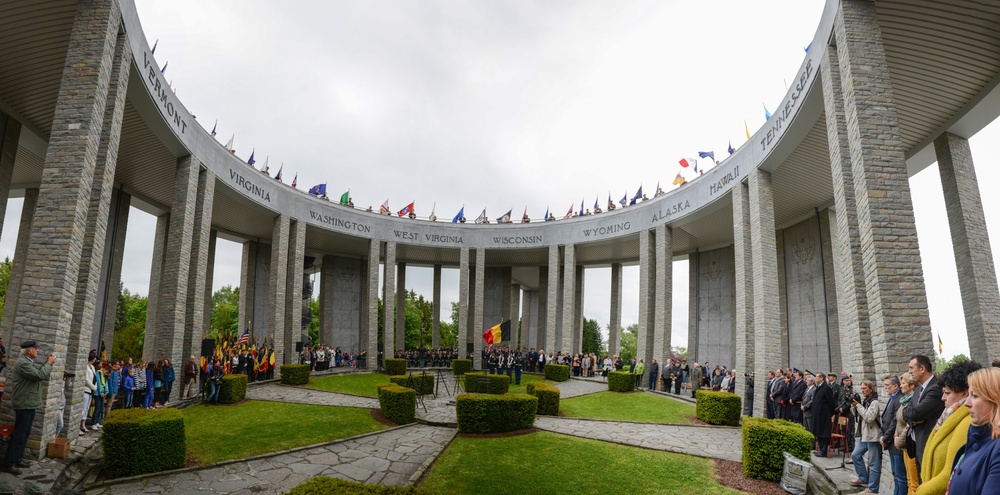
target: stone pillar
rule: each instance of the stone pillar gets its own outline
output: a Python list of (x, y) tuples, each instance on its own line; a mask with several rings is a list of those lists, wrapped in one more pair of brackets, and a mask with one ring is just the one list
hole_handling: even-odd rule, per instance
[[(485, 266), (485, 248), (477, 248), (475, 252), (475, 274), (474, 278), (472, 318), (473, 323), (470, 332), (470, 339), (474, 339), (479, 336), (478, 340), (469, 340), (475, 342), (479, 342), (478, 348), (484, 344), (480, 335), (484, 330), (483, 312), (484, 308)], [(473, 354), (474, 365), (474, 369), (482, 369), (482, 354), (478, 350)]]
[(700, 273), (700, 254), (697, 250), (688, 255), (689, 282), (688, 297), (688, 330), (687, 353), (688, 362), (692, 364), (701, 358), (698, 352), (698, 339), (700, 338), (699, 325), (699, 295)]
[(646, 229), (639, 231), (639, 305), (636, 360), (642, 359), (646, 362), (651, 362), (653, 351), (652, 335), (653, 331), (655, 304), (653, 300), (653, 292), (655, 288), (655, 267), (656, 263), (655, 240), (650, 238), (655, 234)]
[[(0, 111), (0, 218), (4, 218), (9, 197), (12, 175), (17, 151), (21, 128), (20, 122)], [(0, 225), (0, 233), (2, 233), (2, 225)]]
[(274, 218), (272, 232), (270, 257), (270, 269), (268, 285), (267, 304), (270, 308), (269, 315), (268, 330), (272, 343), (268, 348), (274, 351), (276, 364), (279, 364), (285, 351), (285, 312), (288, 278), (289, 238), (291, 219), (283, 213)]
[(1000, 356), (1000, 299), (990, 243), (977, 179), (968, 140), (946, 132), (934, 141), (952, 238), (972, 360), (985, 364)]
[(767, 394), (766, 385), (766, 371), (772, 365), (762, 360), (755, 360), (755, 353), (754, 287), (749, 195), (747, 183), (739, 183), (732, 190), (734, 237), (735, 325), (736, 332), (735, 353), (735, 365), (737, 370), (752, 370), (759, 379), (755, 380), (755, 400), (755, 414), (759, 415), (763, 408), (764, 402)]
[(118, 296), (120, 291), (121, 279), (121, 273), (130, 207), (130, 195), (122, 190), (118, 189), (113, 192), (109, 218), (106, 233), (104, 261), (102, 265), (102, 273), (99, 285), (99, 294), (95, 308), (93, 336), (90, 347), (99, 348), (101, 339), (105, 341), (108, 357), (112, 356), (113, 344), (113, 336), (116, 320)]
[(583, 333), (584, 317), (583, 313), (585, 290), (585, 267), (577, 264), (576, 269), (574, 299), (574, 322), (575, 328), (573, 334), (573, 352), (577, 353), (582, 352)]
[(384, 353), (385, 357), (390, 358), (394, 357), (394, 352), (400, 343), (395, 343), (394, 324), (395, 320), (396, 272), (396, 244), (392, 241), (386, 241), (383, 275), (383, 324), (382, 339), (384, 346)]
[[(155, 359), (159, 320), (157, 316), (160, 306), (160, 289), (162, 282), (161, 278), (164, 267), (165, 255), (169, 224), (169, 213), (160, 215), (157, 219), (152, 255), (149, 288), (147, 300), (147, 311), (142, 359), (148, 361)], [(241, 300), (240, 311), (242, 312), (244, 305)], [(246, 248), (244, 248), (244, 256), (246, 256)], [(241, 289), (241, 298), (244, 293)]]
[(442, 265), (436, 263), (433, 268), (433, 292), (432, 315), (432, 348), (436, 348), (440, 347), (440, 330), (441, 308), (441, 287)]
[(521, 335), (520, 346), (537, 349), (538, 345), (537, 320), (537, 290), (524, 290), (521, 300), (521, 311), (520, 315), (521, 325)]
[(579, 352), (574, 347), (574, 341), (573, 337), (577, 331), (574, 304), (576, 299), (575, 294), (576, 285), (575, 280), (576, 271), (575, 256), (575, 248), (573, 244), (567, 244), (564, 248), (562, 315), (562, 335), (559, 350), (571, 353)]
[[(85, 364), (79, 356), (79, 342), (88, 342), (92, 321), (77, 321), (76, 332), (88, 333), (82, 338), (73, 332), (75, 301), (78, 291), (85, 238), (88, 232), (102, 239), (105, 232), (95, 232), (87, 217), (100, 215), (90, 211), (100, 146), (104, 138), (117, 138), (119, 128), (105, 128), (110, 88), (130, 64), (120, 64), (123, 55), (115, 56), (120, 40), (121, 16), (118, 3), (110, 0), (82, 1), (78, 6), (69, 39), (58, 95), (53, 112), (52, 125), (27, 252), (10, 347), (28, 339), (36, 340), (44, 353), (55, 352), (60, 356), (50, 376), (41, 383), (42, 407), (38, 408), (27, 444), (27, 457), (40, 457), (44, 452), (44, 446), (55, 434), (59, 397), (64, 393), (61, 371), (79, 369)], [(13, 414), (4, 400), (4, 418), (9, 419)], [(111, 93), (111, 107), (117, 106), (117, 95)], [(106, 152), (117, 151), (117, 147), (105, 146)], [(116, 62), (121, 69), (117, 75), (113, 70)], [(74, 394), (72, 402), (83, 394)], [(76, 430), (69, 424), (71, 435)]]
[(839, 60), (848, 138), (861, 244), (861, 257), (864, 271), (875, 375), (866, 375), (875, 378), (907, 370), (909, 355), (932, 352), (933, 345), (905, 157), (891, 81), (874, 3), (866, 1), (849, 0), (841, 2), (834, 25)]
[(788, 307), (785, 259), (785, 246), (783, 233), (776, 231), (775, 240), (775, 245), (777, 276), (777, 284), (778, 290), (777, 305), (779, 320), (780, 351), (779, 352), (780, 360), (777, 364), (784, 368), (790, 367), (789, 338), (788, 315)]
[(469, 248), (461, 247), (460, 251), (459, 274), (459, 297), (458, 320), (458, 334), (457, 336), (459, 357), (464, 359), (467, 355), (467, 346), (470, 341), (468, 336), (469, 332), (468, 325), (470, 290), (469, 282), (470, 274), (470, 255)]
[(827, 323), (829, 355), (832, 370), (843, 370), (842, 351), (837, 300), (837, 293), (834, 273), (832, 233), (835, 228), (836, 217), (831, 208), (822, 212), (818, 212), (823, 268), (825, 302), (827, 313)]
[[(205, 274), (205, 284), (203, 320), (201, 334), (208, 335), (212, 327), (211, 323), (212, 313), (212, 304), (216, 250), (218, 231), (214, 230), (210, 230), (208, 246), (207, 260)], [(200, 342), (199, 345), (199, 352), (200, 350)]]
[(334, 294), (334, 262), (335, 256), (331, 255), (324, 255), (321, 262), (320, 273), (320, 300), (319, 329), (320, 341), (336, 344), (334, 336), (334, 327), (333, 329), (335, 299)]
[(854, 184), (844, 111), (838, 53), (831, 48), (821, 62), (820, 74), (823, 89), (829, 152), (834, 193), (834, 205), (831, 221), (831, 252), (840, 327), (841, 367), (865, 377), (874, 375), (867, 298), (861, 252)]
[(539, 267), (539, 286), (538, 295), (537, 314), (536, 318), (538, 322), (536, 349), (548, 349), (553, 345), (552, 340), (549, 340), (548, 327), (549, 286), (549, 267)]
[(302, 334), (302, 313), (305, 237), (306, 223), (299, 220), (291, 220), (289, 227), (288, 248), (287, 252), (284, 321), (283, 337), (280, 342), (275, 338), (275, 366), (279, 367), (283, 364), (294, 363), (298, 362), (294, 358), (295, 342), (303, 341)]
[(560, 259), (559, 247), (556, 245), (549, 245), (547, 280), (546, 315), (546, 330), (545, 345), (547, 350), (551, 351), (554, 355), (561, 343), (556, 341), (557, 326), (557, 318), (559, 291), (559, 283), (560, 277), (559, 273)]
[(24, 276), (24, 269), (32, 228), (33, 221), (39, 193), (38, 189), (26, 189), (24, 197), (20, 221), (8, 287), (4, 303), (4, 310), (0, 327), (0, 336), (4, 339), (8, 352), (8, 371), (12, 370), (15, 356), (18, 349), (12, 339), (14, 325), (18, 312), (18, 303)]
[(396, 302), (395, 313), (395, 345), (394, 349), (405, 349), (405, 313), (406, 291), (405, 281), (406, 277), (406, 262), (397, 262)]
[(609, 325), (609, 336), (608, 349), (611, 356), (619, 355), (619, 348), (621, 332), (621, 310), (623, 293), (622, 292), (622, 285), (623, 279), (621, 263), (612, 263), (611, 268), (610, 320)]
[(363, 293), (365, 297), (361, 308), (366, 308), (363, 313), (363, 330), (366, 334), (365, 338), (367, 358), (366, 363), (368, 370), (377, 370), (378, 344), (378, 310), (377, 303), (378, 297), (381, 242), (372, 238), (369, 242), (369, 249), (365, 274), (366, 289)]
[[(779, 300), (778, 275), (773, 199), (770, 173), (758, 169), (750, 172), (748, 184), (752, 271), (754, 328), (761, 331), (754, 331), (754, 355), (755, 369), (760, 370), (777, 367), (782, 364), (780, 333), (768, 329), (780, 329), (780, 306), (774, 303)], [(755, 380), (755, 399), (758, 391), (762, 392), (761, 398), (765, 397), (763, 387), (756, 386), (757, 381), (766, 386), (766, 373), (759, 373), (761, 380)], [(754, 400), (754, 414), (763, 416), (765, 400)]]
[[(183, 344), (183, 352), (179, 357), (178, 365), (185, 363), (188, 356), (200, 353), (200, 343), (210, 327), (200, 327), (201, 323), (205, 321), (205, 313), (211, 313), (211, 294), (212, 275), (208, 265), (209, 252), (212, 241), (211, 221), (214, 205), (215, 175), (209, 170), (200, 170), (198, 177), (196, 199), (192, 229), (186, 309), (186, 325)], [(206, 306), (206, 290), (209, 294)]]
[[(672, 242), (672, 229), (665, 224), (655, 227), (655, 282), (656, 292), (653, 298), (654, 309), (652, 357), (662, 364), (671, 356), (672, 310), (672, 265), (673, 261)], [(650, 365), (652, 361), (646, 360), (646, 366)]]
[[(257, 253), (259, 249), (259, 243), (252, 241), (243, 242), (239, 302), (239, 328), (249, 328), (253, 329), (253, 317), (255, 308), (257, 268)], [(253, 330), (251, 331), (256, 335), (257, 333)]]
[(511, 283), (509, 293), (509, 318), (511, 322), (511, 330), (512, 338), (510, 344), (511, 348), (523, 346), (521, 332), (522, 326), (526, 337), (527, 331), (527, 322), (522, 322), (520, 311), (521, 307), (521, 288), (520, 284), (515, 284)]

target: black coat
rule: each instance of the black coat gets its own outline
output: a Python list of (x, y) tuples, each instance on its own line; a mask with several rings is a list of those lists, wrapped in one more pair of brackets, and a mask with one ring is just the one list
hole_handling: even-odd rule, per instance
[(821, 386), (817, 386), (814, 393), (814, 397), (811, 410), (812, 412), (812, 432), (818, 438), (829, 438), (831, 434), (832, 418), (836, 409), (836, 405), (833, 393), (831, 387), (824, 382)]
[(929, 436), (944, 408), (942, 398), (943, 394), (939, 377), (935, 376), (931, 383), (925, 383), (926, 389), (920, 394), (919, 403), (915, 394), (913, 399), (908, 402), (903, 411), (903, 418), (910, 426), (915, 438), (918, 464), (922, 462), (923, 451)]

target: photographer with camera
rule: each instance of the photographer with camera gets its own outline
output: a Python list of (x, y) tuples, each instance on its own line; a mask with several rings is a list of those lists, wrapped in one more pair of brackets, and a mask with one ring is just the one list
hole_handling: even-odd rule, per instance
[[(867, 489), (863, 493), (878, 493), (882, 458), (880, 407), (874, 384), (871, 380), (864, 380), (860, 386), (861, 395), (855, 393), (850, 397), (852, 406), (856, 413), (860, 425), (861, 437), (851, 455), (858, 477), (850, 481), (852, 485), (863, 486), (867, 485)], [(864, 456), (867, 451), (868, 457), (866, 467)]]
[[(852, 411), (852, 399), (856, 394), (853, 388), (853, 381), (851, 376), (844, 376), (839, 387), (836, 392), (837, 405), (836, 412), (838, 417), (835, 424), (839, 424), (839, 418), (843, 417), (847, 419), (846, 432), (842, 432), (846, 438), (848, 452), (853, 452), (855, 444), (855, 426), (854, 415)], [(848, 459), (848, 463), (853, 462)]]

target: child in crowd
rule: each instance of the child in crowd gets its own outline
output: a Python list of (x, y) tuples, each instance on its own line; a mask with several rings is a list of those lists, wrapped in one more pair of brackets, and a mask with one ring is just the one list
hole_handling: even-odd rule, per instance
[(126, 409), (132, 407), (133, 393), (135, 386), (135, 368), (133, 367), (129, 369), (128, 374), (124, 377), (122, 385)]

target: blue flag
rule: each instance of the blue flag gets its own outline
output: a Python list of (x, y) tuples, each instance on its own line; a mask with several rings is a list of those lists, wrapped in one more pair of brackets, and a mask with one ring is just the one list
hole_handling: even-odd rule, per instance
[(584, 199), (581, 199), (581, 204), (578, 217), (579, 216), (583, 216), (584, 214)]
[(255, 150), (252, 150), (251, 156), (249, 157), (248, 162), (247, 160), (248, 165), (254, 165), (255, 161), (255, 157), (254, 159), (255, 154)]
[(158, 38), (154, 43), (154, 45), (151, 50), (151, 54), (155, 55), (155, 51), (158, 45)]
[(544, 220), (548, 219), (549, 215), (549, 208), (548, 205), (543, 219)]
[(715, 161), (714, 152), (714, 151), (705, 152), (703, 151), (699, 151), (698, 154), (700, 158), (709, 158), (713, 161)]
[(165, 73), (165, 69), (166, 70), (169, 63), (169, 61), (168, 60), (162, 68), (161, 71), (161, 75)]
[(452, 223), (458, 223), (463, 216), (464, 218), (464, 204), (463, 206), (460, 210), (454, 217), (452, 221)]
[(212, 137), (215, 137), (216, 135), (217, 124), (217, 120), (216, 120), (212, 130), (210, 134), (211, 134)]
[(594, 209), (596, 213), (596, 211), (599, 207), (599, 198), (600, 197), (596, 196), (595, 197)]
[(326, 195), (326, 189), (327, 183), (322, 183), (324, 184), (319, 184), (314, 186), (309, 189), (308, 194), (318, 196)]
[(635, 205), (638, 200), (642, 197), (642, 187), (640, 184), (640, 187), (635, 195), (631, 200), (629, 203), (630, 206)]
[(765, 105), (764, 107), (766, 120), (768, 120), (771, 118), (771, 114), (766, 107)]
[(807, 53), (808, 53), (811, 47), (811, 42), (804, 48), (806, 54)]
[(511, 212), (512, 214), (512, 209), (500, 217), (495, 221), (498, 223), (506, 223), (510, 220)]
[(627, 204), (628, 199), (627, 196), (627, 191), (626, 191), (623, 196), (619, 203), (623, 207), (625, 207)]
[(731, 142), (730, 140), (728, 147), (728, 152), (731, 156), (735, 151), (735, 149), (731, 146)]

